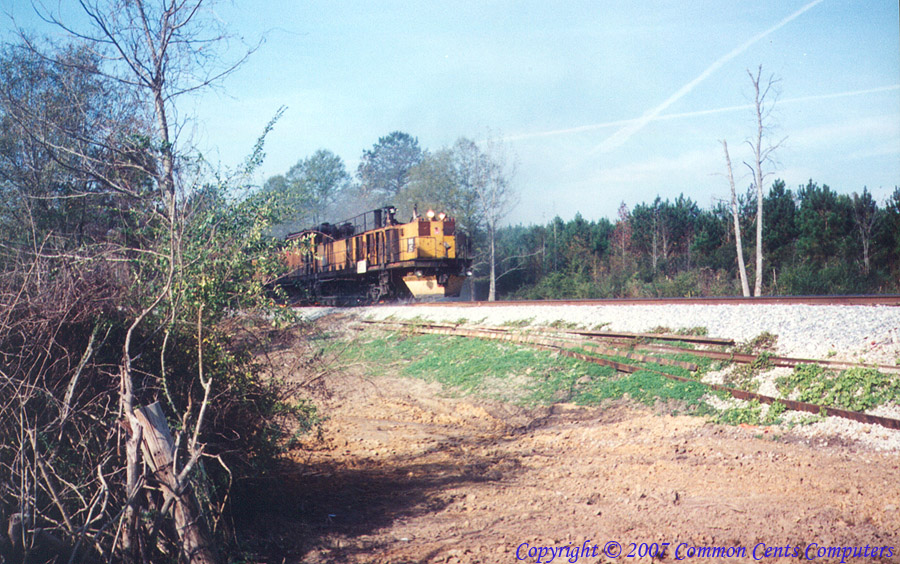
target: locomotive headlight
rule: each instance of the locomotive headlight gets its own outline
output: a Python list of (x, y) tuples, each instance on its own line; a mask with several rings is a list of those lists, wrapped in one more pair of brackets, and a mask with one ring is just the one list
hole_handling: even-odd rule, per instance
[(444, 212), (442, 212), (438, 214), (438, 219), (442, 221), (445, 219), (446, 215)]
[(435, 213), (433, 210), (429, 209), (426, 214), (426, 215), (429, 220), (434, 218), (435, 214)]
[(423, 272), (420, 270), (416, 270), (415, 273), (416, 276), (420, 278), (423, 276)]

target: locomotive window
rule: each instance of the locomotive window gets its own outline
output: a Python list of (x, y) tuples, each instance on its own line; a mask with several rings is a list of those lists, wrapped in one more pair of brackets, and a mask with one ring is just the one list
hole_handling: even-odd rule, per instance
[(408, 238), (407, 241), (407, 252), (411, 253), (415, 251), (415, 239), (413, 238)]

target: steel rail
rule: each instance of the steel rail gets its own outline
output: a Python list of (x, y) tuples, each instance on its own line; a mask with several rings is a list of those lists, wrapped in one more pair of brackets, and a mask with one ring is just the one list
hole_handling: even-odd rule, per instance
[[(536, 338), (530, 335), (492, 329), (463, 329), (446, 325), (385, 322), (366, 320), (368, 324), (400, 326), (404, 330), (420, 333), (480, 338), (528, 345), (539, 349), (550, 350), (564, 356), (600, 365), (609, 366), (620, 372), (633, 373), (643, 369), (670, 379), (685, 382), (694, 382), (713, 390), (725, 392), (736, 398), (744, 400), (753, 400), (768, 404), (780, 403), (788, 409), (844, 418), (867, 424), (876, 424), (888, 428), (900, 430), (900, 420), (881, 416), (867, 414), (860, 412), (794, 400), (778, 398), (671, 374), (661, 371), (569, 350), (550, 338)], [(664, 347), (681, 353), (718, 352), (732, 360), (731, 353), (716, 351), (699, 351), (669, 347)], [(827, 363), (830, 362), (806, 359), (789, 359), (781, 357), (785, 360), (792, 360), (798, 363)], [(744, 356), (758, 358), (753, 355)]]
[(558, 306), (562, 305), (585, 306), (625, 305), (793, 305), (900, 306), (900, 294), (886, 294), (882, 295), (797, 296), (762, 296), (758, 297), (724, 296), (658, 298), (617, 298), (595, 299), (537, 300), (477, 301), (448, 300), (415, 302), (407, 305), (415, 307), (490, 307), (521, 306)]
[[(736, 343), (732, 339), (728, 339), (691, 335), (684, 335), (665, 333), (643, 333), (600, 331), (578, 330), (574, 329), (551, 332), (543, 328), (535, 328), (529, 333), (541, 335), (576, 335), (584, 337), (632, 341), (641, 340), (656, 340), (686, 342), (694, 344), (699, 344), (725, 346), (732, 346)], [(410, 326), (440, 328), (459, 328), (456, 324), (433, 322), (418, 322), (393, 320), (387, 323), (403, 326)], [(480, 331), (487, 331), (499, 333), (506, 333), (512, 330), (508, 327), (500, 327), (487, 326), (476, 328)], [(367, 320), (361, 320), (365, 323), (384, 324), (386, 322)]]

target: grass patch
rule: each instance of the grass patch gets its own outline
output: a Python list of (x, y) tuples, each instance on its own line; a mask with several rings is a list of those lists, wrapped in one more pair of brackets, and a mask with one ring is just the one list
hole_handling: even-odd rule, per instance
[(642, 370), (618, 378), (598, 382), (580, 396), (579, 403), (593, 404), (606, 399), (615, 399), (626, 397), (647, 405), (652, 405), (658, 401), (677, 400), (685, 403), (688, 408), (701, 406), (700, 400), (708, 390), (705, 386), (698, 382), (682, 382), (669, 379), (660, 374), (646, 370)]
[[(697, 382), (678, 382), (646, 369), (622, 376), (611, 368), (520, 345), (473, 338), (436, 335), (412, 335), (401, 332), (358, 338), (347, 344), (342, 355), (346, 363), (364, 362), (376, 374), (384, 374), (391, 370), (405, 376), (440, 382), (453, 393), (470, 394), (526, 405), (549, 404), (562, 401), (594, 406), (603, 401), (627, 397), (648, 405), (660, 401), (679, 400), (682, 409), (689, 411), (702, 407), (700, 399), (706, 392), (706, 387)], [(655, 370), (690, 375), (687, 370), (676, 367), (647, 364)]]

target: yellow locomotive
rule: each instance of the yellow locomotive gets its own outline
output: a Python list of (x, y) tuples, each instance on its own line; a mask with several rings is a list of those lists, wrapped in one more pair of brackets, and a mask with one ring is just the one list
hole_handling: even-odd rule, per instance
[(287, 253), (288, 274), (279, 281), (284, 285), (299, 290), (302, 300), (314, 303), (347, 304), (376, 302), (385, 299), (408, 297), (421, 298), (454, 297), (459, 295), (470, 264), (465, 234), (457, 231), (455, 220), (442, 213), (436, 215), (432, 210), (420, 217), (415, 214), (410, 222), (401, 224), (396, 219), (395, 207), (386, 207), (365, 213), (338, 224), (323, 223), (315, 228), (293, 233), (287, 237), (288, 241), (302, 241), (306, 243)]

